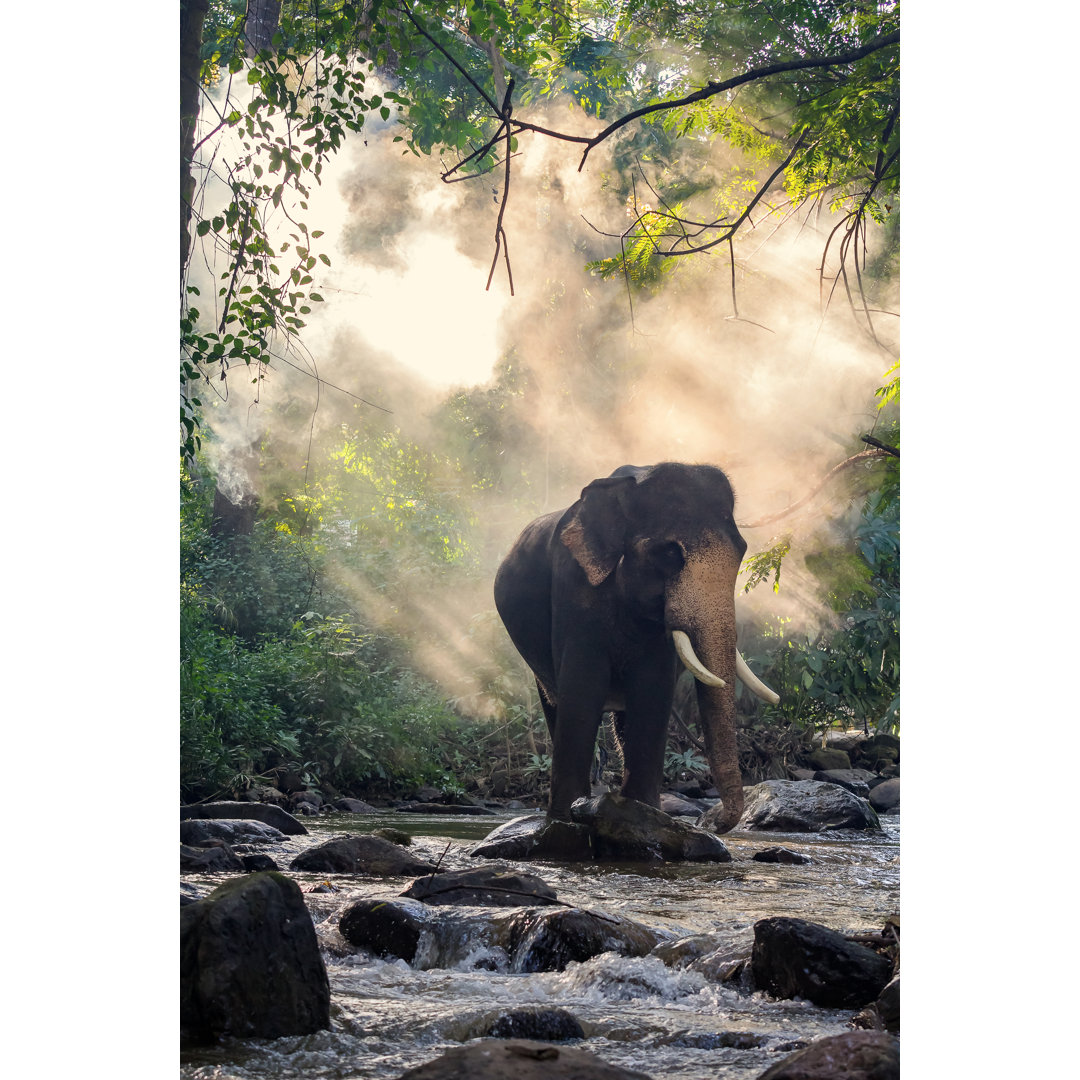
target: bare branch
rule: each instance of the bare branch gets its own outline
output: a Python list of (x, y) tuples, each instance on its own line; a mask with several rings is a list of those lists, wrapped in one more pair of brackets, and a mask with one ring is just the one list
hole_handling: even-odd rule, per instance
[[(889, 457), (893, 448), (881, 449), (876, 448), (859, 452), (841, 462), (830, 470), (821, 482), (806, 496), (779, 512), (749, 523), (738, 523), (740, 529), (756, 528), (771, 524), (780, 519), (793, 513), (811, 500), (840, 472), (852, 466), (875, 459)], [(899, 452), (895, 450), (895, 456), (899, 457)]]

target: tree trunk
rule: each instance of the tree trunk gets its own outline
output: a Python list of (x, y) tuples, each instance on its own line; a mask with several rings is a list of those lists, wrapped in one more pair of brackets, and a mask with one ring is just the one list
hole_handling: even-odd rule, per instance
[(182, 283), (189, 255), (191, 242), (189, 230), (195, 184), (191, 168), (194, 155), (195, 131), (199, 108), (199, 95), (200, 51), (205, 17), (208, 10), (209, 0), (181, 0), (180, 7), (180, 275)]
[(268, 52), (272, 50), (272, 39), (278, 29), (280, 17), (281, 0), (247, 0), (244, 36), (247, 45), (246, 52), (249, 58), (261, 51)]

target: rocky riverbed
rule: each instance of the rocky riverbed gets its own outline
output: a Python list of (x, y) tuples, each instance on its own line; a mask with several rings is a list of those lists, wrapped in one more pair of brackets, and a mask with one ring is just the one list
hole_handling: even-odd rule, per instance
[(747, 789), (746, 813), (735, 831), (718, 838), (707, 830), (710, 802), (669, 794), (664, 815), (608, 795), (578, 806), (572, 850), (552, 850), (541, 814), (473, 811), (354, 808), (291, 814), (266, 802), (182, 808), (182, 1073), (185, 1078), (370, 1077), (507, 1075), (504, 1056), (512, 1055), (515, 1076), (662, 1076), (676, 1080), (835, 1075), (839, 1059), (850, 1076), (894, 1076), (899, 1033), (899, 816), (835, 780), (769, 781)]

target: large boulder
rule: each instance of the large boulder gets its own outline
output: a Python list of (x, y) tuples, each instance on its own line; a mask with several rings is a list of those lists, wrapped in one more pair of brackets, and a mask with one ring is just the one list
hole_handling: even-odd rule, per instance
[(630, 919), (569, 908), (545, 909), (527, 909), (511, 917), (508, 921), (513, 970), (517, 972), (562, 971), (571, 962), (583, 962), (604, 952), (614, 952), (624, 956), (638, 957), (647, 955), (659, 943), (660, 937), (655, 931)]
[(873, 1031), (853, 1031), (823, 1038), (797, 1051), (772, 1066), (759, 1076), (757, 1080), (900, 1080), (899, 1041), (885, 1032)]
[(183, 844), (199, 846), (211, 841), (221, 840), (229, 844), (242, 843), (265, 843), (285, 840), (285, 834), (280, 830), (261, 821), (252, 819), (197, 819), (193, 818), (180, 821), (180, 839)]
[[(768, 780), (746, 789), (743, 813), (738, 828), (754, 831), (817, 832), (839, 829), (879, 830), (881, 826), (876, 814), (867, 801), (859, 798), (838, 785), (810, 780), (793, 781)], [(716, 807), (704, 816), (699, 824), (704, 828), (709, 828), (711, 817), (718, 812)]]
[(359, 836), (345, 835), (324, 842), (297, 855), (290, 865), (293, 870), (321, 873), (366, 874), (378, 876), (410, 876), (435, 873), (437, 869), (434, 864), (413, 856), (403, 848), (381, 837), (370, 835)]
[(556, 891), (535, 875), (516, 872), (504, 867), (481, 867), (475, 869), (445, 872), (434, 876), (429, 875), (417, 879), (400, 895), (419, 900), (430, 905), (463, 905), (511, 907), (558, 904)]
[(542, 812), (517, 817), (497, 827), (469, 852), (473, 857), (510, 860), (531, 859), (573, 862), (590, 861), (594, 858), (590, 830), (586, 826), (567, 822), (549, 821)]
[(644, 803), (610, 792), (596, 798), (574, 802), (571, 811), (574, 821), (589, 827), (597, 859), (643, 861), (696, 861), (729, 862), (732, 858), (722, 840), (712, 833), (690, 825)]
[(876, 1000), (892, 977), (892, 962), (866, 946), (851, 941), (836, 931), (798, 918), (772, 917), (756, 922), (751, 964), (754, 979), (757, 986), (777, 998), (801, 997), (825, 1008), (859, 1008)]
[(242, 1038), (268, 1038), (311, 1033), (329, 1027), (330, 989), (313, 924), (298, 884), (279, 873), (259, 873), (228, 881), (204, 898), (181, 907), (180, 948), (180, 994), (181, 1034), (186, 1040), (204, 1042), (226, 1035)]
[(340, 935), (349, 943), (385, 958), (399, 958), (421, 969), (454, 967), (485, 949), (497, 968), (518, 972), (561, 971), (572, 961), (582, 962), (607, 951), (626, 956), (645, 956), (658, 944), (660, 934), (629, 919), (564, 907), (529, 907), (511, 912), (459, 913), (447, 908), (433, 908), (409, 898), (357, 900), (347, 905), (339, 918)]
[(236, 801), (225, 801), (212, 803), (185, 805), (180, 806), (180, 820), (205, 818), (258, 820), (272, 826), (287, 835), (306, 835), (308, 831), (305, 826), (290, 814), (278, 806), (260, 803)]
[(245, 871), (244, 863), (228, 845), (219, 842), (209, 846), (200, 846), (180, 845), (180, 872), (218, 873), (223, 872), (236, 873)]
[(398, 1080), (505, 1080), (509, 1077), (519, 1080), (650, 1080), (648, 1074), (611, 1065), (587, 1051), (574, 1047), (556, 1047), (547, 1042), (514, 1039), (510, 1040), (478, 1040), (450, 1050), (434, 1060), (406, 1071)]
[(340, 933), (350, 944), (383, 958), (404, 960), (411, 964), (416, 956), (426, 916), (419, 904), (365, 899), (350, 903), (341, 913), (338, 926)]

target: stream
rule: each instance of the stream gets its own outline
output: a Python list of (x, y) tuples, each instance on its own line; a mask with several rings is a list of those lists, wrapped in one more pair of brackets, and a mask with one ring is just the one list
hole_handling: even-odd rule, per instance
[[(749, 994), (688, 969), (667, 967), (658, 957), (626, 958), (607, 953), (558, 972), (522, 974), (486, 970), (482, 946), (458, 949), (466, 958), (453, 969), (416, 970), (401, 960), (386, 961), (340, 947), (335, 915), (354, 899), (396, 897), (413, 879), (337, 876), (329, 879), (339, 892), (305, 894), (321, 940), (331, 986), (331, 1030), (269, 1041), (233, 1040), (181, 1051), (183, 1080), (276, 1080), (280, 1078), (394, 1080), (404, 1072), (481, 1033), (503, 1009), (529, 1006), (561, 1007), (574, 1014), (588, 1037), (578, 1045), (613, 1064), (647, 1073), (656, 1080), (751, 1080), (807, 1040), (846, 1031), (853, 1010), (829, 1010), (802, 1000), (775, 1001), (760, 992)], [(727, 833), (723, 838), (732, 856), (732, 863), (602, 864), (513, 863), (514, 868), (538, 875), (555, 889), (561, 902), (632, 918), (674, 939), (705, 933), (722, 946), (750, 948), (755, 921), (771, 916), (797, 916), (845, 933), (880, 932), (888, 916), (899, 911), (899, 817), (882, 816), (882, 833)], [(362, 834), (388, 825), (413, 835), (412, 852), (449, 870), (485, 864), (467, 855), (470, 847), (517, 812), (478, 818), (395, 813), (303, 819), (310, 833), (264, 849), (305, 891), (328, 878), (287, 870), (294, 855), (340, 833)], [(811, 857), (807, 866), (753, 862), (753, 852), (778, 845)], [(184, 874), (184, 888), (203, 896), (225, 880), (220, 875)]]

